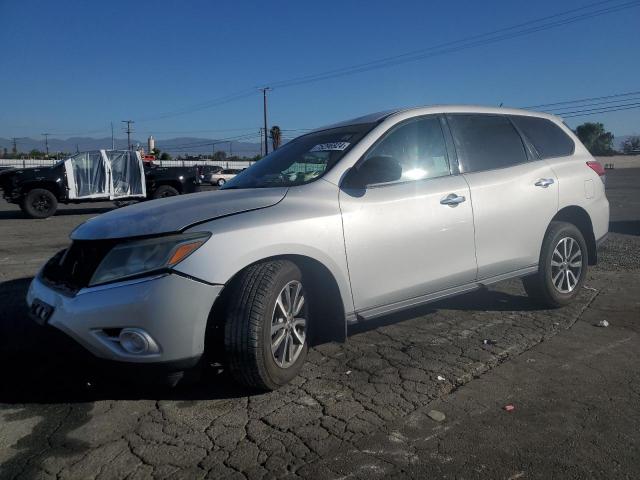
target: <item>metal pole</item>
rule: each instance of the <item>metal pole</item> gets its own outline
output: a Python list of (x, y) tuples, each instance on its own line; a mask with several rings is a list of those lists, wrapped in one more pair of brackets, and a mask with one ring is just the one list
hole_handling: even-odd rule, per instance
[(131, 150), (131, 141), (130, 136), (132, 132), (131, 128), (131, 124), (136, 122), (130, 120), (123, 120), (122, 122), (127, 124), (127, 128), (126, 130), (127, 136), (128, 150)]
[(265, 156), (268, 155), (268, 145), (267, 112), (267, 91), (272, 90), (268, 87), (264, 87), (260, 89), (263, 93), (263, 109), (264, 131), (264, 140)]
[(46, 158), (50, 157), (49, 156), (48, 137), (51, 134), (47, 133), (45, 133), (41, 134), (45, 137), (46, 155)]
[(113, 150), (115, 149), (114, 144), (114, 131), (113, 122), (110, 122), (111, 128), (111, 149)]

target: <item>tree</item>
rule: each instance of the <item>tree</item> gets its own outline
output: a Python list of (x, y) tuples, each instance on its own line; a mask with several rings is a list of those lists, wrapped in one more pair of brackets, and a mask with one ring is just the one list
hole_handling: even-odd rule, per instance
[(227, 156), (226, 152), (224, 151), (216, 151), (213, 156), (213, 160), (216, 161), (225, 161)]
[(3, 149), (3, 158), (8, 158), (8, 150), (5, 146)]
[(614, 135), (610, 132), (605, 131), (603, 123), (596, 123), (588, 122), (581, 125), (576, 128), (576, 134), (581, 141), (591, 154), (596, 155), (610, 155), (614, 153), (613, 146)]
[(623, 141), (623, 152), (626, 154), (640, 154), (640, 136), (633, 136)]
[(277, 126), (273, 126), (270, 131), (272, 142), (273, 150), (274, 150), (278, 149), (281, 144), (281, 131), (279, 127)]
[(32, 149), (28, 154), (29, 157), (32, 158), (45, 158), (45, 153), (40, 151), (36, 149)]
[[(163, 152), (159, 157), (160, 160), (171, 160), (171, 156), (169, 153), (165, 152)], [(154, 149), (154, 150), (158, 150), (159, 153), (159, 151), (158, 149)], [(156, 158), (158, 158), (157, 156)]]
[(159, 148), (155, 147), (150, 153), (152, 154), (157, 158), (159, 158), (161, 154), (161, 152)]

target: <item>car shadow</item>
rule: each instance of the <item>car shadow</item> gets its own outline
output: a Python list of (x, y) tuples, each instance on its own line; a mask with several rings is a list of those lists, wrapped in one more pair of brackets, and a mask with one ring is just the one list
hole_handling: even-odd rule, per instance
[(640, 221), (636, 220), (632, 220), (630, 221), (611, 221), (609, 225), (609, 232), (630, 235), (640, 236)]
[[(197, 371), (200, 375), (191, 381), (184, 381), (174, 388), (163, 385), (155, 378), (123, 371), (94, 357), (73, 340), (53, 327), (41, 327), (29, 318), (25, 298), (31, 278), (21, 278), (0, 283), (0, 304), (4, 307), (0, 312), (0, 370), (3, 386), (0, 390), (0, 404), (34, 404), (79, 403), (100, 400), (115, 400), (160, 399), (190, 401), (205, 399), (224, 399), (244, 397), (255, 393), (235, 384), (227, 373), (219, 365), (205, 365)], [(537, 308), (528, 298), (492, 290), (482, 290), (394, 314), (353, 326), (349, 329), (351, 333), (358, 333), (417, 317), (431, 314), (440, 309), (497, 311), (532, 310)]]
[[(57, 211), (54, 216), (86, 215), (92, 214), (97, 215), (113, 210), (116, 206), (102, 207), (72, 208), (66, 208), (62, 205)], [(17, 209), (13, 210), (0, 211), (0, 220), (19, 220), (30, 219), (21, 210)]]
[(393, 324), (418, 317), (422, 317), (435, 313), (440, 310), (456, 310), (467, 311), (474, 310), (492, 312), (525, 311), (536, 311), (545, 309), (545, 307), (538, 305), (525, 295), (515, 295), (483, 287), (474, 291), (405, 310), (392, 314), (355, 324), (349, 327), (349, 334), (362, 333), (379, 327)]

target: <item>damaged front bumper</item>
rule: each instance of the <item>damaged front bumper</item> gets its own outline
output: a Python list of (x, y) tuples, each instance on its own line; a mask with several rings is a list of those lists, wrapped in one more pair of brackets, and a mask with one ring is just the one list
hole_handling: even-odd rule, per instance
[[(224, 286), (210, 284), (176, 274), (166, 273), (156, 276), (82, 289), (73, 295), (63, 293), (47, 285), (38, 276), (32, 281), (27, 296), (30, 316), (40, 324), (46, 324), (63, 332), (97, 357), (108, 360), (139, 364), (174, 363), (194, 363), (204, 352), (206, 326), (212, 306)], [(152, 346), (137, 353), (123, 343), (122, 330), (140, 333), (141, 345), (145, 340)]]

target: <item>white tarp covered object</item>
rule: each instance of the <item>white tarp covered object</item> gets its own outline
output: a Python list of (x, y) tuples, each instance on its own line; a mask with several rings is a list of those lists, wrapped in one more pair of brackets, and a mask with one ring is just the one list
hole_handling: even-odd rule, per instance
[(134, 197), (146, 197), (146, 185), (144, 179), (144, 173), (142, 160), (138, 152), (128, 151), (105, 151), (109, 161), (111, 172), (111, 198)]
[(79, 153), (65, 160), (64, 162), (70, 199), (96, 199), (101, 198), (108, 199), (146, 197), (146, 190), (143, 166), (142, 160), (138, 152), (130, 151), (102, 150)]

